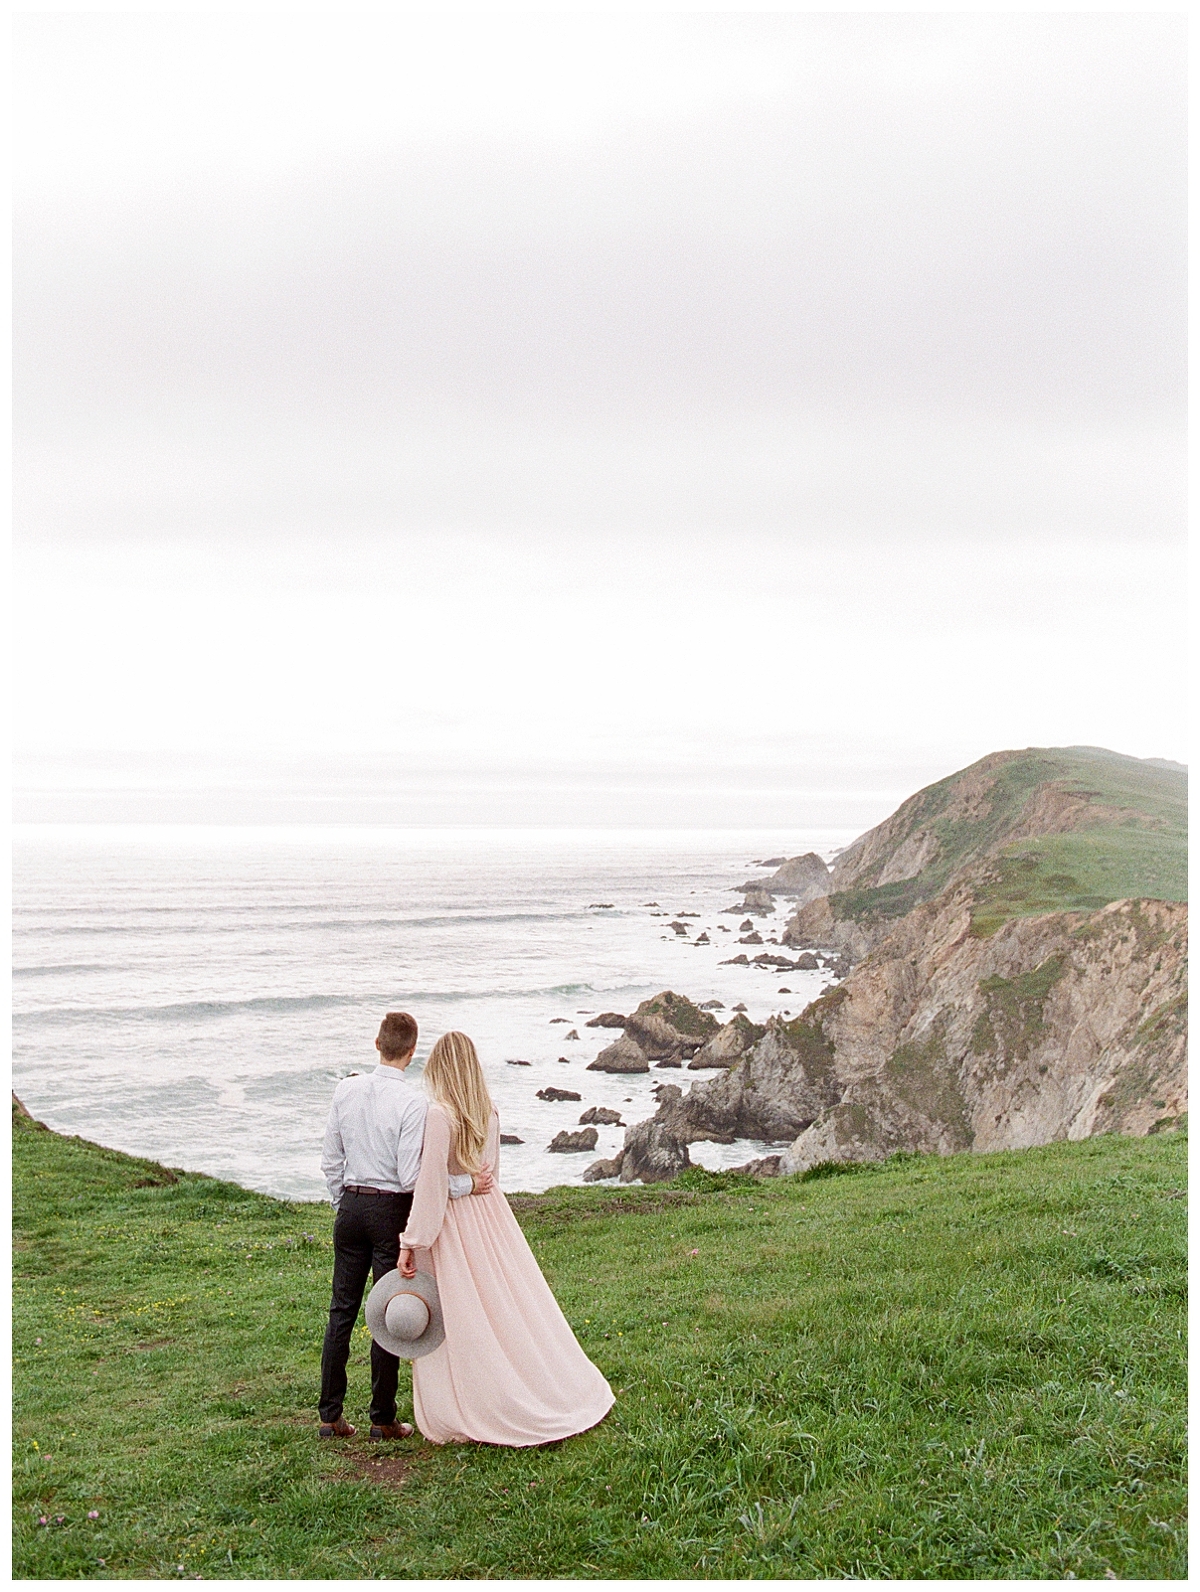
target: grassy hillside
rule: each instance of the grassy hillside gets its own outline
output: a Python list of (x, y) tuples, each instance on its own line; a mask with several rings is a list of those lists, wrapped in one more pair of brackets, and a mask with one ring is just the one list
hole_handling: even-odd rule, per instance
[[(907, 1159), (857, 1173), (760, 1184), (693, 1171), (672, 1188), (569, 1189), (512, 1201), (571, 1322), (620, 1395), (614, 1413), (596, 1430), (548, 1450), (508, 1451), (409, 1443), (389, 1449), (316, 1442), (314, 1404), (330, 1262), (330, 1212), (163, 1169), (14, 1121), (15, 1574), (19, 1576), (430, 1577), (1181, 1577), (1183, 1573), (1185, 1139), (1177, 1132), (1141, 1140), (1105, 1138), (1017, 1154)], [(366, 1337), (353, 1354), (348, 1414), (361, 1419), (367, 1404)]]
[[(830, 898), (837, 917), (872, 923), (897, 918), (940, 893), (950, 878), (965, 865), (996, 858), (981, 888), (975, 918), (976, 932), (988, 933), (1007, 918), (1061, 910), (1089, 910), (1126, 897), (1187, 901), (1187, 774), (1097, 748), (1078, 747), (997, 754), (982, 761), (995, 780), (982, 813), (963, 816), (954, 802), (960, 783), (980, 766), (965, 769), (917, 793), (898, 809), (897, 846), (910, 835), (930, 830), (940, 842), (936, 857), (913, 878), (878, 887), (873, 881), (882, 874), (886, 859), (882, 859), (850, 888)], [(1120, 810), (1120, 818), (1064, 834), (1009, 841), (1031, 801), (1050, 784), (1087, 796), (1094, 805)]]

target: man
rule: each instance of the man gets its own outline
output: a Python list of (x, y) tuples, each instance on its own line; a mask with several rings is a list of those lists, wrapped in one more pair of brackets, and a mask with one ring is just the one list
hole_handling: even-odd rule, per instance
[[(403, 1073), (413, 1058), (418, 1034), (416, 1022), (408, 1013), (388, 1012), (375, 1039), (381, 1062), (371, 1073), (346, 1077), (336, 1087), (327, 1123), (321, 1164), (336, 1215), (333, 1234), (334, 1266), (331, 1304), (323, 1349), (319, 1437), (352, 1437), (356, 1429), (342, 1416), (349, 1345), (370, 1270), (376, 1280), (397, 1266), (400, 1234), (406, 1227), (418, 1174), (427, 1106), (426, 1097), (406, 1080)], [(411, 1436), (413, 1426), (395, 1419), (399, 1358), (371, 1342), (371, 1441)], [(487, 1193), (493, 1184), (489, 1173), (450, 1177), (450, 1197)]]

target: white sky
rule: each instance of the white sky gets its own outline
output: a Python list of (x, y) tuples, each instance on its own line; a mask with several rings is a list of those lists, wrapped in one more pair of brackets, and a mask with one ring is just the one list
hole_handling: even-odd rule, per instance
[(17, 816), (88, 817), (865, 826), (916, 786), (1003, 745), (1086, 743), (1181, 758), (1184, 30), (1171, 14), (392, 17), (43, 14), (17, 23)]

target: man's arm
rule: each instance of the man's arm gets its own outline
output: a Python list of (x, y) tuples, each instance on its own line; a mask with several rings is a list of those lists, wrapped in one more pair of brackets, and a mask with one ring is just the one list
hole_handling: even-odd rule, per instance
[(321, 1164), (321, 1169), (327, 1183), (331, 1205), (336, 1212), (339, 1206), (344, 1187), (345, 1151), (340, 1126), (336, 1096), (331, 1104), (324, 1137)]

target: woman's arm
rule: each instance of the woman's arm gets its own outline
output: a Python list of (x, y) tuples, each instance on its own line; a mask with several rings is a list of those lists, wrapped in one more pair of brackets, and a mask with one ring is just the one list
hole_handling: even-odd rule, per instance
[(499, 1188), (500, 1131), (499, 1113), (493, 1110), (490, 1120), (484, 1154), (484, 1164), (495, 1182), (495, 1186)]
[(435, 1104), (427, 1112), (420, 1167), (407, 1226), (400, 1238), (402, 1250), (427, 1249), (435, 1242), (443, 1222), (449, 1195), (448, 1166), (450, 1147), (450, 1125), (447, 1117)]

